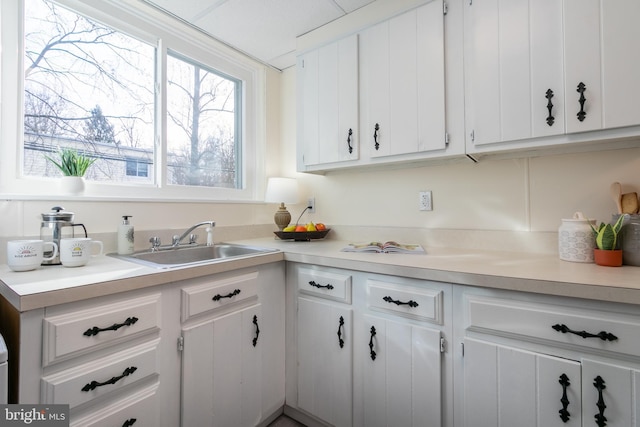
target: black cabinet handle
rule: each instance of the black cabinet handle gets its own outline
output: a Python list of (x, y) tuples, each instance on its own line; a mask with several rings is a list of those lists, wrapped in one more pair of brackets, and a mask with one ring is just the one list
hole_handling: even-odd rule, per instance
[(559, 410), (561, 420), (565, 423), (570, 419), (570, 414), (568, 410), (569, 402), (567, 395), (567, 389), (570, 385), (569, 379), (567, 375), (563, 373), (559, 378), (559, 383), (561, 384), (563, 392), (560, 401), (562, 404), (562, 409)]
[(379, 150), (379, 144), (380, 146), (378, 139), (379, 125), (377, 122), (374, 127), (374, 136), (373, 134), (375, 150)]
[(556, 331), (564, 333), (569, 333), (577, 335), (583, 338), (599, 338), (604, 341), (614, 341), (618, 339), (614, 334), (604, 331), (594, 334), (584, 331), (576, 331), (572, 330), (563, 324), (556, 324), (551, 327)]
[(120, 376), (114, 377), (104, 382), (92, 381), (84, 386), (81, 390), (87, 392), (95, 389), (99, 387), (111, 384), (114, 384), (120, 380), (134, 373), (137, 369), (137, 367), (133, 366), (131, 367), (127, 367)]
[(584, 110), (584, 106), (586, 99), (584, 95), (584, 93), (586, 89), (586, 85), (582, 82), (580, 82), (577, 87), (577, 92), (580, 93), (579, 103), (580, 105), (580, 111), (577, 113), (577, 117), (580, 122), (584, 121), (585, 117), (586, 117), (586, 113)]
[(239, 289), (235, 289), (234, 291), (226, 295), (217, 294), (211, 299), (214, 301), (218, 301), (224, 298), (231, 298), (241, 293), (241, 290)]
[(376, 353), (373, 349), (374, 347), (373, 340), (376, 335), (376, 330), (374, 326), (372, 326), (370, 330), (370, 339), (369, 343), (370, 355), (371, 359), (374, 360), (376, 359)]
[(351, 137), (353, 133), (352, 129), (350, 128), (348, 132), (348, 136), (347, 140), (348, 150), (351, 155), (353, 148), (351, 144)]
[(551, 101), (554, 95), (553, 91), (549, 88), (546, 92), (546, 96), (545, 97), (548, 101), (547, 105), (548, 115), (546, 122), (551, 127), (554, 123), (555, 119), (552, 114), (553, 105)]
[(128, 317), (123, 323), (115, 324), (105, 328), (100, 328), (95, 326), (86, 330), (82, 335), (89, 336), (94, 336), (101, 332), (108, 331), (115, 331), (122, 327), (126, 326), (130, 326), (136, 323), (139, 319), (136, 317)]
[(329, 290), (335, 289), (334, 288), (334, 286), (330, 284), (325, 285), (321, 285), (317, 283), (314, 281), (310, 281), (308, 282), (310, 286), (318, 288), (325, 288)]
[(598, 400), (596, 406), (598, 407), (599, 413), (594, 416), (596, 423), (599, 427), (603, 427), (607, 425), (607, 418), (603, 415), (606, 408), (603, 396), (603, 390), (606, 389), (605, 381), (603, 380), (601, 376), (597, 376), (594, 380), (593, 386), (598, 390)]
[(393, 303), (399, 306), (400, 305), (407, 305), (410, 307), (414, 308), (420, 306), (417, 302), (413, 300), (409, 300), (408, 302), (403, 302), (398, 300), (394, 300), (391, 296), (385, 296), (384, 298), (383, 296), (383, 300), (389, 303)]
[(136, 423), (137, 419), (136, 418), (132, 418), (128, 420), (127, 420), (123, 423), (122, 427), (129, 427)]
[(258, 340), (258, 339), (260, 332), (257, 315), (254, 315), (252, 322), (255, 326), (255, 336), (252, 341), (254, 347), (256, 347)]
[(338, 341), (340, 348), (343, 348), (344, 346), (344, 341), (342, 337), (342, 330), (344, 326), (344, 320), (343, 316), (340, 316), (339, 321), (338, 332), (337, 330)]

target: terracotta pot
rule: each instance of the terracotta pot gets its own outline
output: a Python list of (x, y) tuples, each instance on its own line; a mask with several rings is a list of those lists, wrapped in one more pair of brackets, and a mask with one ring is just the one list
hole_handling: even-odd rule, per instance
[(622, 250), (606, 250), (594, 249), (594, 260), (597, 265), (605, 266), (618, 267), (622, 265)]

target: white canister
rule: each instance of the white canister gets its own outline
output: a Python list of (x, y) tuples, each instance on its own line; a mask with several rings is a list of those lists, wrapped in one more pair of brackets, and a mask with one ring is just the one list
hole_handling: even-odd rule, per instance
[(595, 235), (591, 226), (595, 226), (596, 221), (585, 218), (581, 212), (575, 212), (572, 219), (562, 219), (562, 223), (558, 230), (559, 244), (559, 255), (560, 259), (565, 261), (590, 263), (594, 262)]

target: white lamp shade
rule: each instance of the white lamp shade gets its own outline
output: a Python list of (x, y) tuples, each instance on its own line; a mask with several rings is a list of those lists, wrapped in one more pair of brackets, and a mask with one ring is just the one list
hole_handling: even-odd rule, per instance
[(268, 180), (265, 196), (265, 202), (278, 203), (297, 203), (299, 200), (297, 180), (293, 178), (275, 177), (270, 177)]

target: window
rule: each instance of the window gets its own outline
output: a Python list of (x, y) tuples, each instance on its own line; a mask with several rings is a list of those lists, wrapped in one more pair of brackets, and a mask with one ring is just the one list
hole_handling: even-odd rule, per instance
[[(16, 55), (9, 49), (2, 50), (2, 118), (1, 140), (18, 142), (0, 146), (0, 157), (17, 160), (0, 168), (0, 193), (42, 194), (42, 181), (53, 179), (61, 173), (46, 158), (62, 148), (74, 148), (97, 159), (85, 176), (96, 183), (91, 188), (95, 196), (141, 198), (251, 200), (256, 198), (256, 183), (265, 177), (259, 154), (264, 152), (264, 103), (265, 67), (186, 25), (141, 2), (133, 4), (112, 0), (89, 2), (81, 0), (3, 0), (0, 4), (1, 44), (23, 46), (23, 54)], [(15, 23), (14, 16), (20, 16), (23, 11), (24, 26)], [(13, 108), (7, 99), (22, 99)], [(18, 81), (16, 87), (6, 82)]]

